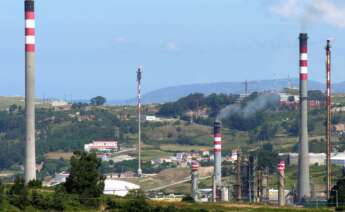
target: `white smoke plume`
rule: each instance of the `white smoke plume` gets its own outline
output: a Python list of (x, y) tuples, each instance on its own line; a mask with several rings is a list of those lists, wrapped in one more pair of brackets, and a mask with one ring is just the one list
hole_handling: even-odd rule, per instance
[(279, 3), (271, 7), (271, 11), (276, 14), (281, 16), (290, 18), (290, 17), (299, 19), (301, 23), (301, 27), (303, 28), (311, 23), (321, 23), (328, 24), (334, 26), (338, 28), (345, 28), (345, 1), (335, 0), (284, 0)]
[(221, 110), (217, 116), (216, 120), (220, 121), (235, 114), (245, 118), (248, 118), (252, 116), (257, 112), (263, 109), (272, 104), (277, 104), (279, 101), (279, 95), (275, 93), (273, 93), (268, 94), (261, 94), (256, 98), (246, 103), (247, 104), (243, 107), (239, 104), (232, 104), (227, 106)]

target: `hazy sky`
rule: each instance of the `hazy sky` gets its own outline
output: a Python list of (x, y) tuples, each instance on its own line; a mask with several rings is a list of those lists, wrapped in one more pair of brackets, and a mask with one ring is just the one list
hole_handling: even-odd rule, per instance
[[(324, 81), (324, 51), (325, 39), (330, 37), (335, 38), (333, 53), (334, 81), (345, 81), (345, 35), (345, 2), (341, 0), (188, 0), (96, 0), (92, 1), (78, 0), (36, 0), (37, 31), (37, 80), (36, 85), (38, 97), (77, 98), (89, 98), (96, 95), (101, 95), (113, 99), (129, 98), (135, 96), (136, 67), (141, 64), (144, 68), (143, 81), (143, 88), (145, 92), (168, 86), (193, 83), (236, 81), (279, 78), (298, 77), (298, 33), (302, 30), (310, 33), (310, 79)], [(0, 0), (1, 41), (0, 50), (0, 95), (24, 95), (24, 35), (23, 0)]]

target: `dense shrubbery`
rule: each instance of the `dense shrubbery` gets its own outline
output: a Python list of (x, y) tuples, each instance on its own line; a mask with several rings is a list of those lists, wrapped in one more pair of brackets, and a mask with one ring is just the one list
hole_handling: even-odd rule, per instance
[(71, 159), (71, 167), (69, 173), (71, 173), (64, 184), (67, 193), (71, 194), (78, 195), (80, 203), (91, 206), (98, 206), (99, 203), (97, 199), (103, 194), (105, 177), (100, 174), (101, 160), (97, 158), (95, 153), (89, 153), (76, 151)]

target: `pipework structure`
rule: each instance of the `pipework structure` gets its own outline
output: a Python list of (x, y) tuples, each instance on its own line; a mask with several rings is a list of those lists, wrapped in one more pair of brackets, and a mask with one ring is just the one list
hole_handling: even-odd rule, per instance
[(137, 175), (140, 177), (142, 177), (141, 160), (141, 85), (142, 73), (142, 69), (140, 65), (137, 70), (137, 102), (138, 120), (138, 166)]
[(194, 201), (197, 201), (198, 199), (198, 171), (199, 165), (197, 161), (193, 160), (191, 164), (191, 172), (192, 188), (192, 199), (193, 197)]
[(297, 186), (298, 184), (297, 193), (297, 202), (301, 202), (305, 198), (310, 197), (310, 190), (309, 167), (309, 159), (308, 152), (309, 154), (308, 145), (308, 88), (307, 84), (308, 76), (308, 37), (307, 33), (300, 33), (299, 37), (300, 65), (300, 86), (299, 90), (300, 94), (300, 122), (299, 145), (298, 167), (298, 171)]
[(331, 160), (330, 162), (332, 148), (331, 143), (331, 128), (332, 130), (331, 121), (331, 115), (332, 117), (331, 110), (331, 103), (332, 105), (331, 92), (331, 47), (330, 40), (327, 40), (327, 43), (325, 48), (326, 50), (326, 102), (327, 111), (326, 132), (326, 148), (327, 152), (326, 157), (327, 177), (327, 186), (326, 190), (327, 194), (327, 199), (331, 198), (330, 197), (331, 187)]
[(25, 6), (25, 125), (26, 133), (25, 140), (26, 138), (25, 153), (25, 183), (27, 184), (31, 181), (36, 179), (36, 166), (35, 143), (35, 5), (34, 0), (25, 0), (24, 4)]
[(241, 201), (242, 197), (241, 188), (242, 190), (241, 184), (242, 186), (241, 177), (241, 156), (239, 151), (237, 152), (236, 169), (235, 167), (236, 174), (236, 178), (234, 188), (235, 186), (235, 195), (236, 201)]
[(214, 165), (213, 184), (213, 202), (220, 201), (222, 183), (221, 180), (222, 180), (221, 173), (221, 148), (222, 142), (221, 129), (221, 122), (217, 120), (217, 121), (214, 122)]

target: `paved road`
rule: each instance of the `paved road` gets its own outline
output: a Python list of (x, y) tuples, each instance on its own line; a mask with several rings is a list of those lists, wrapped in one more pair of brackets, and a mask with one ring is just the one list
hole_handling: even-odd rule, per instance
[[(185, 179), (180, 181), (175, 182), (171, 184), (161, 186), (149, 189), (146, 191), (157, 191), (162, 190), (166, 188), (171, 187), (176, 185), (185, 183), (191, 181), (191, 177), (187, 178), (189, 179)], [(202, 177), (198, 179), (201, 180), (207, 179), (212, 177), (210, 176), (205, 176), (207, 177)]]

